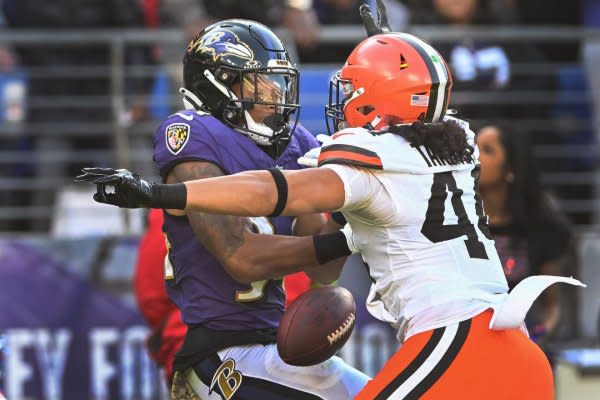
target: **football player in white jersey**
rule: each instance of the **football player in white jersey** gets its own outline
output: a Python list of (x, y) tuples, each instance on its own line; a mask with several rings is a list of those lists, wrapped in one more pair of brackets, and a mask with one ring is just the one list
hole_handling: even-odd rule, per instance
[(532, 302), (550, 283), (561, 282), (584, 286), (572, 278), (537, 276), (525, 280), (510, 293), (492, 240), (488, 238), (487, 221), (477, 189), (479, 166), (473, 135), (466, 122), (446, 116), (452, 82), (448, 66), (436, 50), (421, 40), (408, 34), (388, 33), (370, 37), (357, 46), (331, 83), (328, 111), (337, 132), (321, 149), (317, 167), (299, 171), (255, 171), (175, 185), (157, 185), (125, 170), (86, 169), (80, 179), (98, 184), (97, 201), (128, 207), (183, 208), (206, 212), (248, 216), (285, 215), (340, 210), (349, 223), (344, 232), (305, 238), (290, 238), (300, 246), (313, 242), (311, 256), (323, 262), (352, 250), (361, 253), (373, 282), (366, 306), (373, 315), (397, 328), (401, 347), (359, 394), (357, 399), (553, 399), (552, 369), (543, 353), (522, 328), (523, 319)]

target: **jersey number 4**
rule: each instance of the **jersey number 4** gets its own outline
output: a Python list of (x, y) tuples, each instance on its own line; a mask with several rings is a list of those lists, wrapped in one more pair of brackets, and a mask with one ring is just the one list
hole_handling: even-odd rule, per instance
[[(462, 200), (463, 190), (458, 187), (451, 171), (435, 173), (425, 220), (421, 230), (422, 234), (434, 243), (450, 240), (462, 236), (467, 236), (465, 243), (470, 258), (488, 259), (484, 244), (480, 241), (475, 227), (469, 218)], [(475, 182), (474, 190), (475, 196), (475, 210), (478, 217), (477, 226), (484, 236), (490, 238), (486, 223), (486, 218), (483, 212), (482, 202), (477, 190), (477, 183), (479, 176), (479, 167), (475, 167), (471, 173)], [(452, 193), (451, 203), (454, 213), (458, 220), (458, 224), (444, 224), (445, 202), (449, 192)]]

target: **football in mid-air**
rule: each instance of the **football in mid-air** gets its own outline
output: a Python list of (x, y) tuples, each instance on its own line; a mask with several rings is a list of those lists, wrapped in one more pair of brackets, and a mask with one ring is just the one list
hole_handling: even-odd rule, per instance
[(354, 326), (356, 307), (354, 299), (350, 291), (342, 287), (334, 286), (312, 289), (304, 293), (288, 306), (281, 320), (277, 335), (277, 347), (280, 357), (288, 364), (299, 366), (313, 365), (324, 361), (334, 355), (337, 350), (343, 346), (350, 336)]

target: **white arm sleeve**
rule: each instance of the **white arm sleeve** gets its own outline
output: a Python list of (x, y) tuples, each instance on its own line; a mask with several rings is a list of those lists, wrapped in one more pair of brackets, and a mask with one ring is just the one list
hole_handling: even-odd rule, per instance
[(345, 196), (344, 204), (339, 210), (341, 211), (350, 210), (365, 202), (369, 196), (369, 190), (371, 174), (366, 170), (344, 165), (334, 164), (328, 164), (321, 167), (324, 168), (328, 168), (334, 171), (339, 176), (342, 181), (344, 186)]
[(328, 164), (319, 168), (328, 168), (334, 171), (339, 176), (342, 181), (344, 186), (345, 196), (344, 204), (339, 210), (345, 213), (348, 212), (357, 217), (372, 223), (386, 224), (393, 219), (396, 211), (396, 207), (389, 192), (384, 184), (385, 178), (374, 171), (368, 169), (336, 164)]

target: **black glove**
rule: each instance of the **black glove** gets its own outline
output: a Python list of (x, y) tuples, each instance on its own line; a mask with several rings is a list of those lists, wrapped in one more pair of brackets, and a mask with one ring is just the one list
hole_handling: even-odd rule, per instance
[[(96, 202), (109, 204), (124, 208), (152, 208), (154, 201), (155, 187), (155, 183), (145, 180), (140, 176), (125, 169), (99, 168), (82, 168), (82, 174), (73, 179), (77, 182), (89, 182), (97, 185), (97, 191), (93, 197)], [(107, 187), (114, 187), (114, 190), (107, 191)]]
[(391, 28), (388, 21), (387, 16), (386, 9), (383, 0), (376, 0), (377, 4), (377, 21), (376, 23), (375, 18), (371, 12), (369, 5), (363, 3), (359, 8), (359, 12), (369, 37), (374, 35), (391, 32)]

